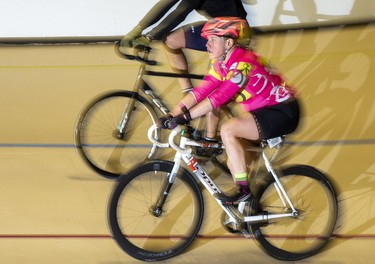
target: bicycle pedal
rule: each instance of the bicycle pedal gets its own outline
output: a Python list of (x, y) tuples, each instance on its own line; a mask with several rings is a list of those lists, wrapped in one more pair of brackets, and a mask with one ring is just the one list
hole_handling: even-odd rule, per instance
[(238, 205), (234, 203), (236, 202), (231, 202), (221, 201), (221, 204), (224, 206), (235, 206)]
[(229, 233), (237, 235), (242, 235), (242, 231), (241, 230), (243, 229), (240, 229), (241, 227), (233, 223), (223, 223), (222, 225)]
[(232, 223), (226, 223), (228, 224), (223, 223), (223, 227), (230, 233), (235, 235), (242, 236), (242, 234), (245, 238), (249, 239), (253, 237), (250, 236), (252, 236), (249, 231), (244, 225), (246, 224), (244, 223), (243, 223), (239, 225)]

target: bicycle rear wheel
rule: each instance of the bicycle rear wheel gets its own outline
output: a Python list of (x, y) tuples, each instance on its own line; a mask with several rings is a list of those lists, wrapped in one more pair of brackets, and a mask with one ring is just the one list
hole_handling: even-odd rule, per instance
[[(142, 97), (130, 91), (118, 91), (99, 96), (84, 108), (80, 115), (75, 128), (75, 144), (78, 151), (85, 162), (94, 170), (98, 173), (108, 178), (115, 178), (122, 174), (136, 164), (143, 161), (154, 157), (157, 149), (149, 141), (147, 137), (147, 129), (157, 121), (157, 114), (150, 104)], [(118, 125), (122, 117), (124, 111), (131, 100), (136, 100), (123, 137), (118, 137)], [(160, 130), (157, 130), (155, 138), (160, 138)]]
[(114, 238), (120, 247), (131, 256), (137, 259), (147, 261), (159, 261), (173, 257), (182, 252), (186, 247), (190, 245), (196, 236), (202, 224), (204, 208), (202, 193), (196, 181), (185, 169), (181, 168), (162, 207), (156, 206), (165, 192), (165, 187), (168, 182), (168, 177), (173, 167), (173, 162), (154, 160), (132, 170), (125, 175), (119, 178), (110, 198), (108, 215), (110, 228)]
[[(299, 215), (296, 217), (292, 217), (270, 220), (266, 223), (254, 224), (249, 226), (258, 244), (270, 255), (276, 259), (294, 261), (309, 257), (314, 254), (324, 246), (329, 240), (334, 230), (337, 218), (338, 210), (336, 195), (333, 187), (324, 174), (312, 167), (301, 165), (298, 165), (280, 170), (280, 180)], [(291, 212), (290, 208), (282, 204), (275, 186), (272, 176), (268, 175), (265, 180), (265, 183), (257, 189), (259, 200), (259, 206), (264, 213), (273, 214)], [(256, 208), (252, 208), (253, 211), (260, 211)]]

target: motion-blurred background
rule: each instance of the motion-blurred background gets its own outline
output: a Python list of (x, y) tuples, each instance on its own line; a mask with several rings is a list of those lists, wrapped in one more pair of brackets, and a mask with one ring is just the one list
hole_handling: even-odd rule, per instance
[[(75, 150), (73, 132), (76, 119), (83, 106), (99, 93), (116, 89), (130, 89), (135, 80), (138, 64), (118, 57), (113, 50), (113, 42), (129, 31), (157, 1), (139, 0), (134, 2), (117, 0), (2, 0), (0, 4), (0, 118), (1, 122), (0, 137), (0, 205), (2, 209), (0, 216), (0, 261), (7, 263), (131, 263), (131, 259), (112, 241), (107, 225), (106, 206), (113, 182), (105, 179), (87, 168)], [(295, 87), (304, 104), (304, 113), (302, 125), (298, 132), (289, 138), (285, 162), (309, 164), (318, 167), (329, 175), (337, 187), (340, 204), (340, 218), (332, 246), (305, 263), (368, 263), (374, 256), (373, 246), (375, 237), (375, 175), (375, 92), (373, 88), (375, 64), (375, 2), (370, 0), (270, 0), (264, 1), (244, 0), (250, 24), (261, 29), (255, 37), (255, 50), (271, 60)], [(207, 198), (208, 213), (201, 237), (186, 253), (166, 263), (251, 261), (253, 263), (274, 262), (251, 241), (228, 236), (218, 223), (217, 207)], [(181, 97), (177, 81), (155, 78), (151, 81), (170, 106)], [(204, 74), (207, 64), (207, 55), (202, 52), (188, 51), (192, 73)], [(157, 70), (170, 71), (162, 46), (154, 42), (154, 58), (161, 62)], [(200, 19), (197, 14), (192, 14), (184, 23)]]

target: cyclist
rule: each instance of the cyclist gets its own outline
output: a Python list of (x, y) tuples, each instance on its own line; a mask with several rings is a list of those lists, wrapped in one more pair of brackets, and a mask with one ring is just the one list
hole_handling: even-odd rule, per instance
[(223, 123), (221, 129), (221, 137), (226, 149), (228, 158), (228, 164), (235, 182), (237, 193), (233, 196), (222, 194), (216, 195), (221, 201), (228, 202), (243, 201), (251, 196), (248, 180), (248, 176), (245, 155), (245, 150), (241, 144), (240, 138), (255, 141), (281, 136), (292, 132), (298, 127), (300, 112), (298, 102), (292, 89), (288, 86), (283, 78), (261, 57), (254, 52), (241, 46), (242, 33), (250, 27), (245, 20), (235, 17), (218, 17), (207, 21), (202, 30), (202, 36), (207, 39), (207, 49), (211, 62), (209, 71), (202, 82), (186, 95), (173, 109), (169, 115), (160, 118), (160, 127), (172, 129), (179, 124), (186, 124), (191, 120), (205, 114), (227, 103), (234, 101), (240, 103), (243, 111), (241, 114)]
[[(177, 26), (194, 10), (208, 19), (218, 16), (236, 16), (246, 19), (247, 14), (242, 4), (241, 0), (182, 0), (172, 12), (162, 19), (162, 17), (180, 0), (160, 0), (143, 18), (133, 29), (122, 38), (121, 45), (126, 46), (149, 45), (152, 40), (162, 40), (165, 48), (172, 68), (179, 73), (188, 73), (188, 63), (182, 49), (185, 48), (202, 51), (206, 51), (205, 40), (200, 34), (205, 21), (201, 21), (185, 25), (172, 31)], [(191, 88), (192, 84), (189, 78), (180, 78), (180, 83), (183, 90)], [(161, 20), (161, 22), (145, 35), (141, 35), (145, 29)]]
[[(188, 68), (188, 63), (182, 49), (186, 48), (201, 51), (206, 51), (206, 40), (201, 35), (202, 28), (206, 21), (201, 21), (192, 23), (173, 30), (177, 26), (194, 10), (208, 19), (220, 16), (231, 16), (240, 17), (246, 19), (247, 13), (242, 4), (241, 0), (181, 0), (177, 7), (163, 19), (161, 18), (180, 0), (160, 0), (129, 33), (124, 36), (121, 41), (121, 46), (128, 47), (126, 46), (134, 47), (138, 45), (144, 45), (148, 46), (152, 40), (163, 40), (163, 42), (169, 62), (173, 70), (178, 73), (185, 74), (189, 73)], [(207, 115), (205, 139), (210, 140), (216, 138), (216, 130), (219, 119), (219, 113), (216, 111), (212, 111)], [(184, 93), (190, 91), (193, 85), (189, 78), (178, 78), (181, 87)], [(161, 22), (145, 35), (141, 35), (145, 29), (161, 20)], [(242, 40), (244, 41), (250, 41), (250, 37)]]

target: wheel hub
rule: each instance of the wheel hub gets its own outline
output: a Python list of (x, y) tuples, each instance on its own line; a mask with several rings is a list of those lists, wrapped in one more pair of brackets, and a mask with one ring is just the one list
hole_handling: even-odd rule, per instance
[(121, 132), (117, 129), (115, 129), (112, 133), (112, 135), (115, 139), (120, 140), (124, 140), (124, 137), (125, 133)]
[(153, 216), (158, 217), (160, 217), (162, 213), (163, 212), (161, 208), (157, 206), (153, 206), (150, 208), (150, 212)]

